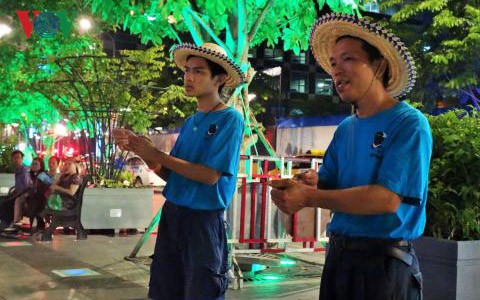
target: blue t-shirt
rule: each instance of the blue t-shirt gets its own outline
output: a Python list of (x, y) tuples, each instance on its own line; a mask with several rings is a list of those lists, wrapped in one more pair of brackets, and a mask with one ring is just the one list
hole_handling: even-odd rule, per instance
[[(329, 188), (342, 189), (365, 185), (378, 184), (394, 192), (403, 199), (396, 213), (390, 213), (371, 215), (357, 215), (339, 212), (335, 212), (328, 230), (337, 234), (355, 237), (364, 237), (386, 239), (413, 239), (423, 234), (426, 220), (425, 210), (428, 188), (428, 177), (432, 147), (432, 138), (428, 121), (422, 113), (403, 101), (393, 107), (370, 117), (362, 118), (352, 116), (344, 120), (337, 129), (325, 155), (323, 164), (319, 172), (319, 180)], [(359, 201), (353, 198), (349, 201)]]
[(240, 153), (240, 147), (243, 135), (244, 123), (242, 116), (233, 108), (230, 107), (222, 110), (208, 113), (199, 112), (188, 118), (182, 128), (170, 155), (194, 163), (203, 165), (207, 167), (221, 172), (221, 176), (216, 184), (212, 186), (188, 179), (172, 171), (170, 172), (164, 192), (166, 199), (178, 205), (195, 209), (205, 210), (224, 209), (228, 206), (235, 191)]

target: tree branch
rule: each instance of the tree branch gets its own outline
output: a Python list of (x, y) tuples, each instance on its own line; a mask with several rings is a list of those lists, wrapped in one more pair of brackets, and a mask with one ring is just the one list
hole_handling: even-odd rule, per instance
[(251, 44), (256, 34), (261, 23), (264, 19), (267, 13), (272, 6), (274, 4), (275, 0), (269, 0), (265, 5), (251, 29), (249, 33), (248, 34), (248, 44)]
[(193, 16), (194, 14), (191, 8), (189, 7), (185, 7), (182, 11), (182, 15), (189, 29), (191, 35), (196, 45), (202, 45), (204, 41), (203, 40), (201, 32), (197, 25), (195, 24)]
[(238, 37), (237, 38), (237, 47), (236, 56), (240, 61), (243, 59), (243, 55), (244, 49), (248, 48), (248, 41), (247, 28), (248, 24), (247, 19), (246, 0), (237, 0), (237, 33)]
[(203, 28), (218, 45), (225, 49), (225, 50), (230, 57), (234, 57), (229, 49), (222, 40), (218, 37), (210, 26), (206, 23), (204, 21), (198, 14), (197, 12), (190, 10), (188, 13), (192, 16), (195, 21)]

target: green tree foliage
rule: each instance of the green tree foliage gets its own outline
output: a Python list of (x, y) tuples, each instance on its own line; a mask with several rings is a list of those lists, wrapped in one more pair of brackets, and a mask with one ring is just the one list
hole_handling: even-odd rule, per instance
[[(11, 162), (11, 154), (13, 151), (18, 141), (18, 139), (16, 135), (12, 135), (8, 137), (1, 135), (0, 136), (0, 173), (12, 173), (14, 172), (14, 168), (12, 163)], [(0, 132), (4, 132), (3, 131), (5, 127), (4, 125), (0, 124)]]
[[(98, 36), (103, 27), (100, 21), (90, 33), (80, 34), (76, 26), (78, 19), (72, 19), (74, 27), (69, 35), (58, 34), (51, 38), (41, 38), (34, 33), (27, 39), (15, 14), (15, 10), (66, 10), (75, 14), (72, 10), (78, 10), (76, 15), (82, 15), (83, 4), (66, 1), (38, 1), (34, 3), (14, 3), (13, 1), (0, 8), (0, 22), (6, 21), (13, 29), (12, 33), (0, 39), (0, 105), (2, 109), (0, 116), (0, 124), (17, 123), (23, 139), (28, 142), (28, 129), (32, 127), (37, 129), (48, 151), (56, 141), (51, 127), (64, 119), (68, 119), (69, 130), (85, 129), (88, 137), (96, 141), (88, 145), (91, 173), (95, 178), (112, 176), (113, 172), (111, 164), (114, 149), (109, 131), (115, 126), (128, 126), (139, 132), (145, 132), (155, 118), (168, 117), (166, 125), (178, 123), (185, 117), (185, 112), (194, 111), (193, 99), (186, 97), (183, 90), (174, 84), (179, 80), (178, 75), (165, 72), (171, 64), (170, 59), (164, 56), (163, 46), (157, 46), (144, 51), (123, 51), (119, 57), (110, 58), (104, 53)], [(99, 158), (95, 153), (95, 143), (99, 143), (102, 151)], [(96, 170), (93, 166), (100, 166)]]
[(467, 93), (473, 101), (478, 101), (480, 96), (473, 87), (480, 85), (480, 67), (477, 57), (480, 52), (480, 0), (460, 0), (456, 1), (440, 0), (425, 0), (421, 1), (407, 0), (386, 0), (381, 2), (382, 9), (394, 6), (399, 8), (398, 12), (393, 15), (391, 19), (395, 24), (390, 24), (407, 40), (419, 66), (420, 76), (419, 84), (415, 90), (417, 97), (424, 98), (432, 93), (432, 86), (427, 85), (432, 82), (438, 82), (440, 86), (455, 95), (459, 89), (461, 94)]
[(163, 46), (158, 46), (140, 51), (130, 50), (121, 52), (121, 57), (107, 57), (97, 42), (90, 40), (90, 42), (66, 49), (57, 44), (58, 48), (63, 50), (50, 55), (37, 69), (33, 67), (39, 64), (38, 57), (29, 51), (24, 51), (24, 56), (30, 56), (25, 64), (25, 68), (35, 69), (34, 76), (35, 80), (26, 89), (41, 94), (52, 103), (56, 104), (56, 109), (71, 122), (73, 130), (85, 130), (87, 136), (98, 143), (100, 150), (99, 158), (95, 153), (95, 146), (88, 144), (90, 173), (96, 178), (100, 175), (107, 178), (114, 175), (113, 167), (111, 163), (114, 159), (115, 153), (111, 132), (112, 128), (127, 126), (138, 132), (145, 132), (150, 125), (152, 120), (174, 106), (170, 101), (169, 96), (183, 95), (178, 91), (174, 91), (174, 95), (169, 94), (172, 88), (166, 90), (156, 85), (165, 68), (171, 63), (169, 59), (164, 57)]
[(432, 236), (455, 240), (480, 240), (480, 134), (480, 114), (474, 110), (469, 114), (463, 110), (456, 110), (437, 116), (428, 116), (432, 131), (434, 145), (431, 164), (429, 188), (429, 195), (427, 205), (427, 224), (425, 233)]
[[(297, 53), (308, 48), (308, 33), (320, 9), (326, 4), (334, 11), (352, 14), (359, 11), (358, 0), (297, 1), (283, 0), (202, 0), (198, 1), (178, 0), (169, 0), (165, 1), (155, 0), (133, 1), (96, 0), (86, 0), (87, 4), (91, 6), (93, 12), (98, 14), (107, 23), (129, 29), (131, 33), (140, 35), (144, 43), (151, 41), (155, 44), (161, 44), (165, 38), (180, 40), (178, 32), (189, 32), (196, 43), (206, 40), (213, 40), (225, 45), (234, 58), (243, 58), (248, 52), (248, 47), (252, 47), (266, 41), (270, 47), (277, 44), (280, 40), (284, 41), (284, 50), (293, 50)], [(218, 37), (225, 34), (224, 41)]]
[[(151, 0), (137, 1), (87, 0), (93, 12), (102, 18), (106, 22), (115, 26), (122, 26), (134, 34), (140, 35), (142, 42), (152, 42), (160, 45), (164, 39), (173, 39), (180, 43), (187, 32), (190, 36), (186, 41), (200, 45), (207, 41), (214, 42), (222, 46), (227, 52), (229, 56), (238, 62), (247, 75), (248, 83), (252, 80), (255, 74), (248, 61), (248, 52), (250, 48), (265, 41), (270, 46), (276, 45), (282, 40), (285, 50), (292, 50), (297, 53), (308, 48), (308, 33), (321, 9), (326, 5), (336, 12), (353, 13), (359, 13), (359, 0), (321, 0), (316, 1), (288, 0)], [(273, 149), (263, 135), (249, 106), (248, 99), (248, 84), (234, 90), (228, 103), (243, 111), (246, 123), (245, 131), (247, 138), (257, 133), (270, 154), (274, 154)], [(246, 154), (250, 154), (248, 149)]]

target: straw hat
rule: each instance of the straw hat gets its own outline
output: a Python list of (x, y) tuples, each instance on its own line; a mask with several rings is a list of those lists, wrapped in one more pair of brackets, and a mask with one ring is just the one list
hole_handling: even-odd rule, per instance
[(393, 97), (398, 98), (403, 96), (410, 91), (415, 82), (416, 75), (416, 71), (413, 59), (407, 48), (401, 40), (390, 31), (377, 24), (364, 19), (359, 19), (353, 16), (344, 14), (328, 14), (319, 18), (313, 26), (310, 35), (310, 46), (315, 58), (320, 65), (327, 73), (331, 74), (332, 68), (330, 62), (331, 51), (338, 38), (342, 36), (348, 35), (360, 38), (377, 48), (383, 57), (388, 61), (390, 77), (386, 89)]
[(238, 65), (232, 59), (228, 57), (226, 51), (221, 47), (213, 43), (205, 43), (201, 46), (197, 46), (193, 44), (185, 43), (183, 44), (175, 45), (172, 49), (173, 58), (175, 63), (181, 70), (185, 70), (185, 66), (188, 56), (192, 55), (204, 58), (214, 62), (221, 66), (226, 71), (228, 76), (224, 86), (234, 87), (242, 83), (246, 82), (245, 76)]

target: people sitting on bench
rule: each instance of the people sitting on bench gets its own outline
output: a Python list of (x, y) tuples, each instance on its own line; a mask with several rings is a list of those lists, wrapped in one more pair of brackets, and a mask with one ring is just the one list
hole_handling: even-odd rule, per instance
[(49, 187), (52, 193), (49, 197), (47, 203), (47, 208), (44, 214), (45, 217), (51, 217), (51, 223), (46, 229), (42, 236), (42, 241), (51, 241), (53, 232), (57, 226), (67, 227), (72, 227), (76, 229), (78, 239), (86, 239), (86, 234), (80, 221), (81, 205), (81, 199), (83, 196), (83, 191), (86, 185), (86, 180), (83, 180), (80, 174), (80, 168), (73, 158), (67, 158), (64, 162), (61, 168), (61, 174), (58, 180)]
[[(61, 173), (59, 178), (49, 187), (52, 193), (60, 192), (72, 196), (74, 196), (82, 182), (82, 178), (79, 172), (79, 166), (73, 158), (65, 159), (61, 168)], [(57, 210), (71, 209), (76, 203), (71, 203), (72, 199), (68, 198), (71, 200), (63, 199), (60, 207), (49, 207), (50, 209)]]
[(27, 190), (27, 192), (23, 197), (19, 197), (15, 200), (13, 225), (4, 231), (13, 231), (17, 228), (22, 228), (23, 225), (21, 221), (24, 216), (27, 216), (30, 220), (30, 226), (32, 227), (33, 220), (37, 218), (37, 229), (44, 229), (45, 225), (44, 221), (40, 214), (45, 209), (47, 197), (49, 193), (49, 186), (52, 182), (52, 180), (47, 174), (45, 170), (45, 164), (42, 158), (37, 157), (33, 159), (29, 173), (31, 185)]

